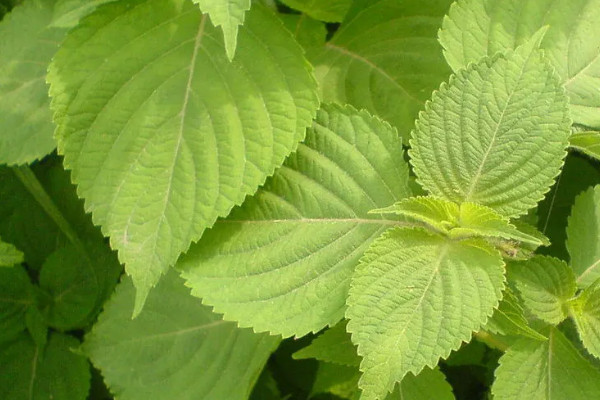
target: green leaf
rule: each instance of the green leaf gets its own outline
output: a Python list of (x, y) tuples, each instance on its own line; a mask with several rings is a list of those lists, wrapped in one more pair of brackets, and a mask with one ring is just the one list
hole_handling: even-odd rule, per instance
[(4, 242), (0, 240), (0, 267), (10, 267), (23, 262), (24, 258), (23, 253), (14, 246), (12, 244)]
[(65, 400), (83, 400), (87, 398), (90, 382), (89, 364), (83, 356), (74, 354), (71, 349), (79, 347), (79, 342), (71, 336), (55, 333), (50, 335), (45, 351), (40, 350), (29, 336), (24, 334), (14, 341), (0, 347), (0, 397), (4, 400), (42, 399)]
[(293, 354), (293, 359), (303, 359), (314, 358), (320, 361), (348, 366), (359, 366), (361, 359), (357, 354), (355, 345), (352, 343), (350, 334), (346, 330), (346, 321), (341, 321), (333, 327), (329, 328), (322, 334), (312, 341), (310, 345)]
[(28, 331), (36, 346), (42, 354), (45, 350), (48, 339), (48, 326), (44, 317), (41, 313), (37, 307), (29, 307), (26, 312), (25, 319), (25, 323)]
[(246, 329), (238, 329), (234, 323), (223, 321), (198, 299), (191, 296), (175, 272), (171, 271), (149, 295), (146, 306), (136, 319), (130, 318), (136, 292), (128, 277), (117, 288), (115, 295), (106, 303), (104, 310), (91, 332), (87, 335), (83, 348), (94, 364), (102, 373), (108, 386), (116, 397), (123, 400), (137, 399), (170, 400), (174, 399), (233, 400), (247, 399), (252, 388), (271, 352), (277, 345), (280, 339), (265, 334), (257, 335)]
[(444, 374), (437, 369), (424, 368), (419, 374), (415, 376), (411, 373), (407, 374), (400, 384), (396, 388), (393, 393), (386, 398), (386, 400), (429, 400), (433, 399), (440, 400), (454, 400), (454, 396), (451, 387), (446, 380)]
[(116, 0), (55, 0), (54, 15), (50, 26), (64, 28), (73, 28), (78, 24), (79, 20), (90, 13), (100, 5), (111, 2)]
[(31, 306), (35, 307), (35, 300), (34, 289), (24, 268), (20, 266), (12, 268), (0, 268), (0, 345), (10, 339), (16, 336), (26, 328), (26, 321), (25, 316), (27, 311)]
[(199, 4), (200, 8), (204, 13), (208, 13), (214, 26), (219, 26), (222, 28), (226, 53), (229, 60), (233, 60), (235, 54), (237, 43), (239, 26), (244, 24), (245, 14), (251, 7), (251, 0), (191, 0), (195, 3)]
[(600, 132), (596, 131), (587, 131), (583, 132), (575, 132), (570, 136), (569, 145), (570, 148), (577, 151), (587, 155), (595, 159), (596, 160), (600, 160)]
[(60, 152), (65, 155), (64, 165), (73, 171), (72, 177), (96, 224), (101, 225), (138, 289), (135, 313), (139, 312), (150, 289), (185, 250), (220, 216), (224, 216), (247, 195), (254, 192), (302, 139), (318, 105), (315, 82), (299, 46), (271, 12), (258, 5), (249, 12), (238, 37), (240, 45), (233, 63), (226, 59), (220, 30), (211, 26), (195, 5), (183, 0), (124, 1), (105, 4), (70, 32), (50, 67), (48, 78)]
[(348, 331), (352, 333), (352, 341), (358, 345), (358, 354), (362, 356), (361, 369), (363, 373), (360, 383), (363, 393), (363, 400), (382, 399), (408, 372), (417, 373), (427, 366), (432, 367), (436, 365), (440, 357), (445, 358), (464, 341), (468, 341), (473, 331), (480, 328), (498, 305), (504, 286), (504, 264), (498, 252), (480, 238), (456, 241), (418, 229), (396, 228), (387, 232), (373, 243), (362, 258), (353, 278), (348, 300)]
[(524, 214), (537, 203), (550, 188), (562, 165), (570, 129), (566, 97), (551, 68), (538, 51), (531, 52), (531, 47), (524, 46), (505, 56), (484, 60), (460, 71), (436, 92), (417, 122), (409, 152), (419, 183), (432, 194), (458, 203), (473, 202), (489, 207), (506, 216), (518, 216)]
[(564, 336), (557, 328), (550, 328), (548, 335), (548, 340), (543, 342), (529, 339), (520, 339), (517, 343), (510, 347), (500, 359), (500, 365), (496, 370), (496, 379), (492, 387), (493, 400), (520, 400), (525, 399), (548, 400), (587, 400), (596, 398), (600, 390), (600, 371), (591, 365)]
[(353, 12), (344, 22), (333, 38), (320, 50), (310, 51), (309, 56), (315, 68), (315, 73), (319, 82), (323, 100), (351, 104), (358, 108), (364, 108), (388, 121), (397, 128), (406, 142), (415, 120), (432, 90), (451, 73), (443, 57), (441, 48), (436, 39), (436, 33), (450, 4), (451, 0), (437, 0), (429, 2), (425, 8), (420, 0), (374, 0), (368, 2), (360, 9)]
[(449, 63), (455, 71), (484, 57), (513, 48), (529, 40), (541, 27), (547, 27), (547, 31), (540, 45), (560, 77), (570, 99), (571, 116), (575, 122), (594, 127), (600, 127), (600, 33), (597, 22), (600, 17), (600, 0), (508, 0), (500, 2), (493, 0), (460, 0), (452, 6), (440, 32), (440, 41), (445, 50), (444, 54)]
[(343, 19), (349, 8), (352, 3), (352, 0), (280, 0), (286, 5), (291, 8), (295, 9), (317, 20), (328, 22), (341, 22)]
[(351, 367), (333, 363), (324, 362), (320, 362), (316, 374), (314, 383), (311, 392), (312, 395), (323, 393), (329, 393), (344, 399), (354, 400), (358, 400), (360, 396), (360, 392), (357, 385), (360, 375), (360, 371), (355, 367)]
[(512, 262), (508, 264), (509, 280), (514, 282), (522, 297), (525, 307), (537, 317), (552, 324), (558, 324), (568, 316), (568, 303), (574, 296), (576, 292), (575, 277), (571, 269), (564, 261), (549, 256), (535, 256), (529, 260)]
[(568, 220), (566, 245), (571, 259), (570, 263), (577, 276), (577, 283), (579, 287), (585, 288), (591, 284), (600, 277), (600, 185), (590, 188), (577, 196), (574, 203)]
[(492, 333), (504, 335), (517, 335), (526, 337), (537, 340), (546, 340), (547, 338), (529, 326), (529, 323), (524, 314), (524, 310), (520, 303), (518, 298), (513, 294), (511, 290), (507, 288), (504, 293), (502, 300), (492, 316), (483, 329)]
[(48, 258), (42, 268), (39, 278), (39, 286), (49, 295), (49, 301), (43, 311), (49, 325), (58, 330), (66, 331), (85, 327), (93, 320), (100, 310), (104, 302), (112, 292), (121, 272), (121, 267), (114, 253), (103, 244), (92, 243), (86, 245), (84, 252), (72, 245), (59, 249)]
[(285, 26), (304, 49), (308, 49), (323, 46), (326, 40), (327, 30), (325, 24), (321, 22), (306, 16), (307, 15), (283, 14), (278, 14), (279, 18), (281, 19)]
[(338, 322), (343, 317), (350, 280), (358, 260), (371, 241), (388, 228), (403, 223), (396, 219), (367, 214), (369, 210), (389, 204), (409, 195), (407, 165), (403, 158), (401, 142), (395, 130), (387, 124), (363, 111), (335, 105), (323, 105), (312, 128), (308, 130), (306, 140), (255, 196), (250, 198), (227, 219), (221, 220), (177, 262), (193, 293), (229, 320), (239, 321), (240, 326), (290, 336), (301, 336)]
[(574, 300), (570, 303), (571, 309), (570, 314), (574, 320), (580, 337), (586, 349), (595, 357), (600, 358), (600, 278), (587, 288)]

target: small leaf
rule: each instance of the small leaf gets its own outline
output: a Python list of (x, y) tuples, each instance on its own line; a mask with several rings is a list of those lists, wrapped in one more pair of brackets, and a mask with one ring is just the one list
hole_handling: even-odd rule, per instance
[(291, 8), (295, 9), (317, 20), (328, 22), (341, 22), (343, 19), (349, 8), (352, 3), (352, 0), (280, 0), (286, 5)]
[(221, 26), (223, 33), (226, 53), (229, 60), (233, 60), (236, 50), (239, 25), (243, 25), (246, 11), (250, 9), (251, 5), (251, 0), (191, 0), (198, 4), (203, 13), (208, 13), (214, 26)]
[(536, 256), (526, 261), (517, 261), (509, 263), (508, 268), (509, 281), (514, 281), (526, 307), (537, 317), (552, 324), (558, 324), (568, 316), (568, 303), (574, 296), (576, 292), (575, 276), (567, 264), (561, 260), (546, 256)]
[(293, 354), (293, 359), (305, 359), (312, 358), (329, 363), (333, 363), (348, 366), (359, 366), (361, 359), (357, 354), (355, 345), (352, 343), (350, 334), (346, 330), (346, 321), (341, 321), (333, 327), (329, 328), (322, 334), (312, 341), (310, 345)]
[(590, 364), (565, 337), (557, 328), (549, 328), (548, 341), (539, 341), (528, 339), (521, 339), (508, 349), (500, 359), (500, 365), (495, 371), (496, 379), (492, 387), (493, 400), (520, 400), (525, 399), (548, 400), (587, 400), (596, 398), (600, 390), (600, 371)]
[(568, 219), (566, 244), (571, 260), (570, 264), (577, 276), (577, 283), (579, 287), (584, 288), (590, 285), (600, 277), (600, 185), (590, 188), (576, 197)]
[(135, 313), (139, 312), (149, 291), (176, 260), (220, 216), (225, 216), (249, 194), (254, 193), (302, 140), (318, 106), (316, 84), (300, 47), (273, 14), (258, 4), (249, 12), (239, 34), (240, 45), (234, 62), (227, 61), (220, 31), (209, 24), (196, 5), (184, 0), (123, 0), (104, 5), (71, 30), (51, 64), (48, 77), (60, 154), (65, 154), (64, 165), (73, 171), (72, 177), (96, 223), (101, 226), (138, 289)]
[(508, 217), (523, 215), (540, 200), (549, 189), (563, 164), (570, 128), (566, 97), (552, 69), (537, 50), (532, 53), (529, 47), (524, 46), (509, 55), (484, 60), (461, 71), (451, 78), (449, 84), (443, 84), (427, 105), (425, 112), (421, 113), (412, 137), (410, 155), (419, 183), (432, 194), (458, 203), (473, 202), (489, 207)]
[(24, 258), (23, 253), (16, 248), (16, 247), (9, 243), (4, 242), (0, 240), (0, 267), (10, 267), (23, 262)]
[(76, 354), (71, 350), (79, 346), (79, 342), (71, 336), (55, 333), (49, 337), (47, 346), (44, 351), (37, 347), (29, 335), (23, 334), (11, 343), (0, 345), (0, 398), (5, 400), (42, 399), (63, 400), (83, 400), (87, 399), (90, 383), (90, 376), (89, 365), (86, 359), (82, 356)]
[(255, 334), (247, 329), (238, 329), (234, 323), (223, 321), (198, 299), (191, 296), (173, 270), (159, 284), (150, 294), (144, 309), (136, 319), (130, 318), (135, 296), (135, 290), (130, 279), (126, 278), (118, 286), (114, 295), (107, 303), (92, 331), (87, 335), (83, 348), (94, 364), (101, 372), (115, 397), (124, 400), (138, 399), (145, 400), (201, 399), (206, 400), (246, 400), (269, 355), (279, 342), (279, 338), (262, 334)]
[(24, 268), (20, 266), (12, 268), (0, 268), (0, 345), (5, 342), (15, 337), (26, 328), (26, 320), (25, 316), (27, 311), (30, 307), (35, 307), (35, 299), (34, 288)]
[(596, 131), (589, 131), (585, 132), (575, 132), (570, 136), (569, 143), (569, 147), (572, 149), (587, 155), (595, 159), (596, 160), (600, 160), (600, 132)]
[(504, 285), (504, 264), (498, 252), (481, 239), (454, 241), (440, 235), (429, 233), (420, 229), (396, 228), (387, 232), (373, 243), (362, 259), (353, 277), (348, 300), (348, 331), (352, 333), (352, 341), (358, 345), (358, 354), (362, 356), (360, 386), (363, 391), (363, 400), (381, 399), (409, 372), (418, 373), (426, 366), (435, 367), (440, 357), (446, 357), (464, 341), (468, 341), (473, 331), (480, 328), (498, 305)]
[(363, 252), (376, 237), (391, 226), (404, 224), (396, 219), (367, 214), (369, 210), (389, 204), (410, 195), (408, 187), (408, 168), (397, 132), (387, 124), (363, 111), (357, 111), (351, 107), (324, 104), (319, 111), (312, 129), (308, 129), (306, 140), (254, 197), (249, 198), (226, 219), (221, 220), (179, 260), (177, 265), (194, 295), (200, 297), (228, 320), (235, 320), (242, 326), (285, 336), (302, 336), (312, 331), (316, 332), (328, 325), (333, 325), (342, 319), (351, 277)]
[(576, 299), (571, 302), (571, 315), (575, 322), (580, 337), (586, 349), (595, 357), (600, 358), (600, 279), (599, 279), (584, 290)]

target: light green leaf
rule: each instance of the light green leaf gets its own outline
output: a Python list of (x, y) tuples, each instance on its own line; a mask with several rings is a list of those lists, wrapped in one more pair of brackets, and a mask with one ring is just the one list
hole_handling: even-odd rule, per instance
[(411, 373), (407, 374), (400, 384), (396, 388), (392, 394), (388, 395), (387, 400), (454, 400), (454, 396), (451, 387), (446, 380), (444, 374), (437, 369), (432, 369), (425, 367), (419, 374), (415, 376)]
[(445, 49), (444, 53), (449, 63), (455, 71), (472, 62), (476, 62), (482, 57), (513, 48), (527, 41), (541, 28), (547, 26), (547, 31), (540, 46), (560, 76), (570, 98), (571, 115), (574, 121), (591, 127), (600, 127), (600, 31), (597, 22), (600, 17), (600, 0), (508, 0), (500, 2), (493, 0), (460, 0), (451, 8), (440, 32), (440, 41)]
[(352, 343), (350, 334), (346, 330), (346, 321), (342, 321), (329, 329), (312, 341), (310, 345), (293, 354), (293, 359), (304, 359), (313, 358), (321, 361), (348, 366), (359, 366), (361, 359), (357, 354), (355, 345)]
[(363, 111), (335, 105), (323, 105), (312, 128), (308, 130), (306, 140), (255, 196), (247, 200), (242, 207), (234, 210), (228, 219), (221, 220), (177, 263), (193, 293), (229, 320), (239, 321), (240, 326), (290, 336), (301, 336), (338, 322), (343, 317), (350, 280), (358, 260), (371, 241), (388, 228), (403, 223), (396, 219), (367, 214), (369, 210), (389, 204), (410, 195), (408, 187), (408, 171), (397, 132), (387, 124)]
[(540, 400), (587, 400), (596, 398), (600, 390), (600, 371), (594, 367), (585, 359), (559, 330), (551, 327), (548, 334), (548, 340), (543, 342), (529, 339), (521, 339), (508, 349), (500, 359), (500, 365), (495, 371), (496, 379), (492, 387), (493, 400), (521, 400), (525, 399)]
[(574, 296), (576, 292), (575, 277), (571, 269), (564, 261), (549, 256), (536, 256), (526, 261), (516, 261), (508, 264), (509, 280), (514, 281), (526, 307), (537, 317), (552, 324), (558, 324), (568, 316), (568, 303)]
[(408, 372), (417, 373), (426, 366), (435, 367), (440, 357), (445, 358), (464, 341), (468, 341), (473, 331), (479, 329), (497, 306), (504, 288), (504, 264), (498, 252), (481, 239), (454, 241), (440, 235), (429, 233), (420, 229), (396, 228), (387, 232), (373, 243), (362, 258), (353, 278), (348, 300), (348, 331), (352, 333), (352, 341), (358, 345), (358, 354), (362, 356), (361, 369), (363, 373), (359, 386), (363, 389), (363, 400), (382, 399)]
[(28, 309), (35, 305), (34, 289), (24, 268), (20, 266), (12, 268), (0, 268), (0, 345), (5, 342), (15, 337), (26, 328), (26, 321), (25, 316)]
[(586, 131), (584, 132), (575, 132), (570, 136), (569, 143), (569, 147), (572, 149), (587, 155), (597, 160), (600, 160), (600, 132), (596, 131)]
[(79, 347), (79, 342), (71, 336), (55, 333), (50, 335), (47, 346), (43, 351), (37, 347), (28, 335), (22, 334), (13, 342), (0, 346), (0, 398), (5, 400), (42, 399), (63, 400), (86, 400), (90, 384), (90, 377), (89, 364), (83, 356), (75, 354), (72, 349)]
[(326, 40), (327, 30), (326, 25), (321, 22), (306, 16), (307, 15), (283, 14), (278, 14), (279, 18), (281, 19), (285, 26), (304, 49), (308, 49), (316, 47), (320, 47), (324, 45)]
[(388, 121), (398, 129), (406, 143), (415, 119), (433, 89), (437, 88), (440, 82), (446, 79), (450, 71), (443, 57), (441, 47), (435, 38), (443, 16), (451, 5), (451, 0), (436, 0), (428, 2), (426, 8), (420, 0), (375, 0), (367, 2), (364, 8), (355, 11), (344, 22), (333, 38), (322, 49), (309, 52), (309, 57), (315, 67), (315, 73), (319, 82), (323, 100), (351, 104), (358, 108), (364, 108)]
[(231, 63), (226, 58), (220, 31), (209, 24), (196, 5), (183, 0), (158, 0), (136, 1), (124, 0), (103, 5), (70, 32), (53, 61), (48, 74), (60, 152), (65, 155), (64, 165), (73, 171), (72, 177), (96, 224), (101, 225), (138, 289), (135, 313), (139, 312), (150, 289), (181, 253), (221, 216), (225, 215), (247, 195), (254, 192), (302, 139), (318, 105), (315, 82), (300, 47), (273, 14), (258, 4), (250, 11), (240, 32), (236, 59)]
[(23, 262), (24, 258), (23, 253), (14, 246), (12, 244), (4, 242), (0, 240), (0, 267), (10, 267)]
[(492, 333), (503, 335), (517, 335), (539, 340), (546, 340), (547, 338), (532, 328), (530, 327), (518, 298), (513, 294), (511, 290), (507, 288), (504, 293), (502, 300), (492, 316), (483, 329)]
[(474, 202), (489, 207), (506, 216), (518, 216), (524, 214), (538, 202), (550, 188), (563, 163), (570, 127), (566, 96), (551, 68), (538, 51), (531, 52), (531, 47), (522, 46), (516, 52), (492, 59), (486, 59), (459, 72), (436, 92), (419, 119), (411, 141), (410, 155), (419, 183), (432, 194), (456, 202)]
[(588, 287), (570, 304), (571, 308), (570, 314), (574, 320), (580, 337), (586, 349), (595, 357), (600, 358), (600, 279), (595, 281), (592, 285)]
[(324, 362), (320, 362), (316, 373), (315, 380), (311, 392), (312, 395), (323, 393), (329, 393), (341, 398), (351, 400), (359, 400), (360, 392), (357, 385), (360, 377), (360, 372), (358, 368), (332, 363)]
[(53, 18), (50, 24), (51, 27), (68, 28), (72, 28), (76, 26), (81, 18), (87, 15), (100, 5), (111, 2), (116, 0), (55, 0), (54, 12)]
[(579, 287), (584, 288), (591, 284), (600, 277), (600, 185), (590, 188), (576, 197), (568, 219), (567, 230), (567, 239), (566, 244), (571, 259), (570, 264), (577, 276), (577, 283)]
[(130, 279), (126, 278), (117, 288), (115, 295), (106, 303), (104, 310), (91, 332), (87, 335), (83, 348), (94, 364), (101, 372), (112, 393), (119, 399), (186, 400), (198, 399), (209, 400), (246, 400), (269, 355), (279, 342), (277, 337), (255, 334), (247, 329), (238, 329), (234, 323), (223, 321), (198, 299), (191, 296), (175, 272), (171, 271), (150, 294), (144, 309), (136, 319), (130, 318), (136, 292)]
[(295, 9), (317, 20), (328, 22), (341, 22), (343, 19), (349, 8), (352, 3), (352, 0), (280, 0), (286, 5), (291, 8)]
[(208, 13), (214, 26), (219, 26), (222, 28), (226, 53), (229, 60), (233, 60), (235, 54), (237, 43), (239, 26), (244, 24), (245, 14), (251, 7), (251, 0), (191, 0), (198, 4), (203, 13)]

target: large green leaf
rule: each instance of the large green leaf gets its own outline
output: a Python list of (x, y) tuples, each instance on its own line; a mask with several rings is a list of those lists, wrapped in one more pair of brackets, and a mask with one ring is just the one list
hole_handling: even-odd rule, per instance
[(138, 289), (136, 312), (140, 310), (150, 289), (182, 252), (221, 216), (225, 215), (248, 194), (254, 192), (302, 139), (318, 105), (315, 82), (300, 47), (272, 13), (257, 4), (247, 15), (246, 24), (239, 30), (237, 55), (232, 63), (226, 58), (221, 32), (209, 24), (196, 5), (184, 0), (125, 0), (107, 4), (99, 8), (70, 32), (50, 67), (48, 78), (60, 152), (65, 155), (64, 165), (73, 170), (72, 177), (96, 224), (101, 225)]
[(333, 105), (323, 105), (312, 128), (308, 130), (306, 140), (255, 196), (250, 198), (227, 219), (220, 220), (178, 263), (193, 294), (200, 297), (228, 320), (238, 321), (241, 326), (288, 336), (301, 336), (338, 322), (343, 316), (351, 276), (360, 257), (371, 241), (390, 226), (401, 224), (397, 219), (368, 214), (369, 210), (389, 204), (409, 195), (407, 166), (403, 158), (402, 146), (395, 129), (364, 111)]
[(251, 5), (251, 0), (191, 0), (195, 3), (199, 4), (201, 10), (209, 15), (213, 25), (218, 26), (222, 28), (226, 53), (230, 61), (234, 58), (237, 43), (237, 38), (239, 26), (243, 25), (246, 11), (250, 9)]
[(97, 7), (101, 5), (115, 0), (54, 0), (55, 2), (53, 18), (50, 24), (51, 27), (72, 28), (77, 25), (80, 19), (90, 13)]
[(600, 371), (594, 367), (585, 359), (559, 330), (551, 327), (548, 333), (548, 341), (539, 341), (528, 339), (520, 339), (517, 343), (510, 347), (500, 359), (500, 364), (495, 373), (496, 379), (492, 387), (492, 392), (495, 400), (520, 400), (524, 399), (547, 400), (587, 400), (596, 398), (600, 392)]
[(455, 71), (466, 66), (469, 62), (476, 62), (482, 57), (513, 48), (527, 41), (542, 27), (548, 27), (540, 46), (560, 76), (569, 96), (572, 119), (576, 122), (593, 127), (600, 127), (600, 29), (597, 22), (600, 17), (600, 0), (460, 0), (452, 6), (440, 32), (440, 41), (445, 49), (444, 53), (449, 63)]
[(7, 340), (12, 339), (26, 328), (26, 321), (25, 317), (28, 309), (35, 306), (36, 302), (34, 288), (24, 268), (19, 265), (14, 268), (0, 268), (0, 343), (6, 342)]
[(596, 131), (585, 131), (583, 132), (574, 132), (571, 136), (569, 140), (569, 144), (570, 148), (587, 155), (597, 160), (600, 160), (600, 132)]
[(568, 220), (567, 231), (567, 247), (571, 260), (570, 264), (577, 276), (577, 282), (580, 287), (587, 287), (600, 277), (600, 184), (578, 195), (573, 206)]
[(451, 0), (379, 0), (368, 2), (346, 19), (331, 41), (319, 50), (311, 51), (310, 55), (324, 100), (352, 104), (359, 108), (365, 108), (396, 126), (406, 140), (416, 117), (433, 89), (446, 79), (450, 71), (444, 61), (441, 48), (435, 38), (443, 16), (450, 6)]
[(191, 296), (173, 270), (163, 278), (154, 291), (150, 293), (145, 308), (136, 319), (131, 319), (131, 310), (134, 304), (135, 290), (128, 277), (117, 288), (115, 295), (109, 300), (93, 329), (87, 336), (83, 348), (94, 364), (100, 370), (113, 394), (119, 399), (186, 400), (244, 400), (248, 398), (252, 387), (272, 350), (277, 346), (279, 339), (265, 334), (255, 334), (248, 329), (238, 329), (234, 323), (223, 321), (198, 299)]
[(498, 304), (504, 287), (504, 264), (498, 251), (479, 238), (456, 241), (415, 228), (395, 228), (376, 240), (362, 258), (353, 278), (348, 300), (348, 331), (352, 333), (352, 341), (358, 345), (358, 354), (362, 356), (360, 386), (363, 391), (363, 400), (382, 399), (408, 372), (417, 373), (426, 366), (435, 367), (440, 357), (446, 357), (464, 341), (468, 341), (473, 331), (482, 326)]
[(579, 335), (586, 349), (592, 354), (600, 359), (600, 278), (591, 285), (588, 287), (579, 295), (577, 299), (571, 302), (571, 310), (570, 314), (573, 318), (576, 324)]
[(350, 334), (346, 330), (346, 320), (341, 322), (330, 328), (321, 335), (312, 341), (310, 345), (293, 354), (293, 359), (301, 359), (314, 358), (320, 361), (348, 366), (359, 366), (361, 358), (357, 355), (355, 345), (352, 343)]
[(16, 247), (9, 243), (3, 242), (0, 238), (0, 267), (10, 267), (23, 262), (23, 253), (16, 248)]
[(508, 266), (508, 276), (510, 281), (514, 281), (517, 288), (525, 305), (533, 315), (549, 323), (558, 324), (568, 316), (568, 303), (574, 296), (576, 292), (575, 277), (570, 267), (562, 260), (546, 256), (536, 256), (528, 260), (511, 262)]
[(484, 60), (460, 71), (436, 92), (419, 119), (411, 141), (412, 148), (409, 153), (419, 182), (432, 194), (457, 202), (473, 202), (487, 206), (506, 216), (516, 216), (524, 214), (538, 202), (549, 189), (563, 162), (570, 130), (567, 99), (552, 69), (537, 50), (532, 52), (530, 46), (523, 46), (505, 56)]
[(90, 376), (89, 365), (86, 358), (71, 351), (79, 346), (79, 342), (71, 336), (55, 333), (50, 336), (46, 349), (39, 349), (27, 334), (22, 334), (14, 341), (0, 347), (0, 398), (5, 400), (44, 399), (61, 400), (86, 400), (90, 384)]
[(340, 22), (342, 21), (350, 6), (352, 4), (352, 0), (282, 0), (282, 3), (307, 15), (318, 20), (329, 22)]

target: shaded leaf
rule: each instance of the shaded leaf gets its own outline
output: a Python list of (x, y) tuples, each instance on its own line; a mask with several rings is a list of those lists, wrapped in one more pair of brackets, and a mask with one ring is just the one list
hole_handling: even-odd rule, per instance
[(596, 131), (588, 131), (586, 132), (576, 132), (572, 134), (569, 140), (569, 144), (570, 148), (587, 155), (597, 160), (600, 160), (600, 132)]
[(26, 272), (22, 266), (16, 266), (13, 268), (0, 268), (0, 344), (15, 337), (26, 328), (26, 321), (25, 316), (27, 311), (31, 306), (35, 307), (35, 298), (34, 289)]
[(600, 359), (600, 279), (584, 290), (575, 300), (571, 302), (571, 315), (574, 320), (580, 337), (587, 351), (596, 357)]
[(355, 345), (352, 343), (350, 334), (346, 330), (346, 321), (341, 321), (333, 327), (329, 328), (322, 334), (312, 341), (310, 345), (293, 354), (293, 358), (300, 359), (314, 358), (320, 361), (348, 366), (359, 366), (361, 358), (357, 355)]
[(10, 267), (23, 262), (24, 258), (23, 253), (16, 248), (16, 247), (9, 243), (4, 242), (0, 240), (0, 267)]
[(352, 0), (280, 0), (287, 6), (306, 14), (311, 17), (318, 20), (328, 22), (341, 22), (343, 19), (349, 8), (352, 3)]

